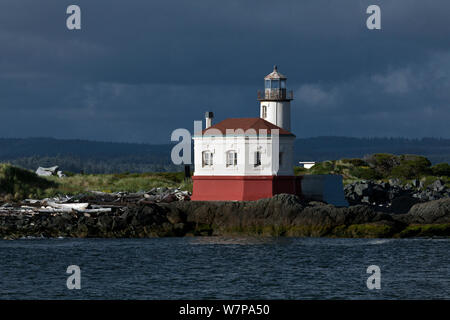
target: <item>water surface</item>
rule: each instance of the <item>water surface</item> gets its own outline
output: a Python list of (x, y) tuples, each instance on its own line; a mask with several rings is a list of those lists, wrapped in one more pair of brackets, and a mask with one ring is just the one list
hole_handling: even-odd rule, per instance
[[(46, 239), (0, 240), (0, 299), (6, 299), (450, 299), (450, 239), (339, 239), (317, 238), (247, 238), (193, 237), (189, 238), (122, 239)], [(68, 290), (66, 286), (67, 277), (66, 270), (69, 265), (78, 265), (81, 269), (81, 290)], [(381, 269), (381, 290), (368, 290), (366, 284), (367, 276), (366, 270), (369, 265), (378, 265)]]

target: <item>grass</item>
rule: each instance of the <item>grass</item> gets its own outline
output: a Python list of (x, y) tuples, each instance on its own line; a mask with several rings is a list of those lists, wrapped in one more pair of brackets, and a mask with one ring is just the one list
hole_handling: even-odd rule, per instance
[(148, 191), (156, 187), (180, 188), (184, 190), (192, 191), (192, 183), (184, 181), (184, 172), (142, 173), (104, 174), (72, 174), (63, 178), (53, 177), (39, 177), (33, 172), (6, 164), (0, 164), (0, 198), (6, 201), (19, 200), (26, 198), (41, 198), (54, 196), (60, 194), (67, 195), (71, 195), (83, 193), (90, 191), (115, 192), (121, 191), (128, 192)]
[(56, 187), (54, 182), (38, 176), (33, 172), (13, 166), (9, 164), (0, 164), (0, 198), (3, 198), (7, 201), (21, 199), (32, 196), (45, 196), (46, 191)]
[(177, 188), (179, 187), (184, 190), (192, 191), (192, 184), (184, 182), (184, 173), (143, 173), (139, 174), (133, 173), (131, 174), (97, 174), (81, 175), (79, 174), (64, 178), (50, 177), (48, 179), (58, 184), (58, 188), (54, 192), (65, 194), (73, 194), (82, 193), (88, 191), (117, 192), (122, 191), (129, 192), (148, 191), (153, 188), (160, 187)]

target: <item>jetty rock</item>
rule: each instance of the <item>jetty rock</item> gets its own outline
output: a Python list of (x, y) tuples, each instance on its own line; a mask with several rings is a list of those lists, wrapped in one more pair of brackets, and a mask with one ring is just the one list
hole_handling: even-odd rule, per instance
[(271, 198), (245, 202), (179, 202), (164, 206), (169, 209), (174, 207), (185, 214), (187, 223), (194, 225), (204, 234), (215, 235), (252, 235), (275, 236), (341, 236), (343, 229), (354, 224), (387, 224), (392, 233), (403, 226), (404, 222), (395, 220), (391, 215), (381, 212), (377, 212), (369, 206), (361, 205), (346, 207), (338, 207), (318, 201), (307, 201), (294, 195), (286, 194), (280, 194)]
[(408, 213), (398, 218), (410, 224), (450, 224), (450, 197), (442, 199), (415, 204), (409, 211)]
[(28, 208), (23, 208), (19, 211), (11, 211), (7, 208), (0, 209), (0, 238), (15, 239), (28, 236), (41, 237), (82, 237), (129, 238), (180, 236), (265, 236), (383, 238), (394, 237), (450, 236), (450, 198), (414, 204), (408, 212), (403, 214), (384, 212), (371, 205), (361, 204), (345, 207), (338, 207), (318, 201), (313, 201), (287, 194), (280, 194), (273, 197), (256, 201), (227, 202), (199, 201), (182, 201), (151, 203), (129, 203), (124, 206), (114, 205), (107, 210), (103, 208), (78, 210), (72, 207), (70, 211), (65, 208), (60, 212), (56, 210), (34, 211)]

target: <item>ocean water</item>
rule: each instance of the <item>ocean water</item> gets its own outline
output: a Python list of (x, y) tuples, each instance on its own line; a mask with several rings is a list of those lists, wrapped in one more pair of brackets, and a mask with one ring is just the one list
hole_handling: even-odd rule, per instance
[[(450, 239), (338, 239), (316, 238), (252, 238), (188, 237), (183, 238), (127, 239), (44, 239), (0, 240), (0, 299), (450, 299)], [(65, 272), (69, 265), (78, 265), (81, 270), (81, 290), (69, 290), (65, 284), (69, 275)], [(381, 289), (368, 290), (366, 283), (368, 277), (367, 268), (372, 264), (381, 268)]]

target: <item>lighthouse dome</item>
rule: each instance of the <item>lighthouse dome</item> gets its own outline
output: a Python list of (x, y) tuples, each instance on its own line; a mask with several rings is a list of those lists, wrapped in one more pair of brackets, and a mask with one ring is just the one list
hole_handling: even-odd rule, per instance
[(277, 79), (287, 79), (287, 77), (282, 74), (277, 70), (277, 66), (275, 64), (273, 71), (267, 75), (264, 79), (266, 80)]

